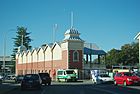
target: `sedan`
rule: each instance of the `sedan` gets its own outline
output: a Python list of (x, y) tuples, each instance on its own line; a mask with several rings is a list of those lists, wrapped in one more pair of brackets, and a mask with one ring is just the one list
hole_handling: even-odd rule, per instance
[(39, 75), (42, 81), (42, 84), (49, 85), (51, 85), (51, 78), (49, 74), (47, 73), (39, 73)]
[[(136, 72), (138, 73), (133, 73), (139, 78), (139, 82), (140, 80), (140, 72)], [(139, 83), (140, 86), (140, 82)]]
[(114, 84), (116, 85), (121, 84), (125, 86), (128, 85), (139, 84), (140, 83), (140, 79), (138, 78), (139, 77), (130, 72), (118, 72), (120, 73), (116, 73), (116, 75), (114, 77)]
[(98, 78), (99, 80), (100, 78), (101, 83), (112, 83), (113, 81), (113, 79), (107, 74), (100, 74)]
[(16, 84), (17, 83), (21, 83), (22, 79), (23, 81), (24, 75), (18, 75), (15, 79)]
[(40, 76), (37, 74), (26, 74), (23, 79), (21, 83), (21, 88), (22, 90), (27, 89), (33, 88), (34, 89), (40, 89), (41, 87), (41, 81), (42, 83)]

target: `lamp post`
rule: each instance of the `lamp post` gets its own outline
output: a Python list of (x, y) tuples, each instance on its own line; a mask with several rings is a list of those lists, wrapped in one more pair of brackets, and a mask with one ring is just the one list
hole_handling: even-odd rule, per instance
[[(5, 69), (6, 57), (6, 33), (8, 32), (4, 32), (4, 38), (3, 43), (4, 41), (3, 50), (3, 56), (4, 54), (3, 59), (3, 75), (5, 75)], [(10, 31), (16, 31), (13, 29), (9, 29), (11, 30), (7, 30)]]
[(4, 32), (4, 39), (3, 52), (3, 75), (5, 75), (5, 63), (6, 59), (5, 61), (6, 49), (5, 51), (6, 47), (6, 34)]
[(139, 44), (139, 61), (138, 66), (138, 70), (140, 73), (140, 31), (134, 38), (134, 40), (138, 40)]
[[(54, 60), (53, 52), (53, 48), (51, 48), (51, 56), (52, 54), (51, 58), (52, 56), (51, 65), (51, 72), (53, 80), (54, 80), (55, 73), (54, 69), (55, 71), (54, 67), (54, 63), (53, 58)], [(57, 30), (58, 27), (57, 24), (54, 24), (53, 27), (53, 38), (52, 36), (53, 40), (53, 45), (55, 42), (55, 34)]]

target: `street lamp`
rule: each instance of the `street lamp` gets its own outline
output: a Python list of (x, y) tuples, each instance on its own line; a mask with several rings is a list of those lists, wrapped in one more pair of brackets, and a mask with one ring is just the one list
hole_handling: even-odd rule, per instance
[(140, 73), (140, 31), (134, 38), (134, 40), (138, 40), (139, 44), (139, 61), (138, 66), (138, 70)]
[[(8, 32), (4, 32), (4, 39), (3, 52), (3, 56), (4, 54), (3, 59), (3, 75), (5, 75), (5, 68), (6, 56), (6, 33)], [(11, 30), (7, 30), (10, 31), (16, 31), (13, 29), (9, 29)]]

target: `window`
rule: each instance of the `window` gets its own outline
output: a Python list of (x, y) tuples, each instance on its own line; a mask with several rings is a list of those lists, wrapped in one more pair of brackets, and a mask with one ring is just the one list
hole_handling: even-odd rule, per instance
[(59, 75), (63, 75), (63, 71), (58, 71), (57, 75), (58, 74)]
[(123, 75), (121, 73), (117, 73), (116, 76), (119, 77)]
[(79, 60), (79, 52), (78, 51), (74, 51), (73, 54), (73, 60), (74, 62), (78, 62)]

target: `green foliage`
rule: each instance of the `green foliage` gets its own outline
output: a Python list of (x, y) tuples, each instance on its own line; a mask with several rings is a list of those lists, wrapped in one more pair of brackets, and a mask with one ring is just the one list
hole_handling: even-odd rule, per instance
[(138, 43), (133, 43), (129, 44), (126, 44), (121, 47), (121, 50), (113, 49), (111, 49), (108, 53), (107, 51), (106, 60), (106, 65), (110, 67), (113, 65), (133, 65), (133, 66), (138, 64), (139, 54), (139, 48)]
[[(14, 39), (14, 43), (13, 54), (11, 55), (13, 58), (13, 60), (15, 60), (15, 56), (18, 50), (18, 47), (22, 45), (22, 44), (28, 49), (26, 50), (31, 49), (32, 46), (30, 46), (30, 43), (32, 40), (29, 35), (30, 35), (31, 32), (28, 33), (27, 30), (27, 28), (21, 26), (20, 28), (18, 25), (17, 30), (16, 34), (17, 32), (17, 34), (15, 38), (11, 38)], [(23, 38), (23, 43), (22, 40), (22, 36)]]

